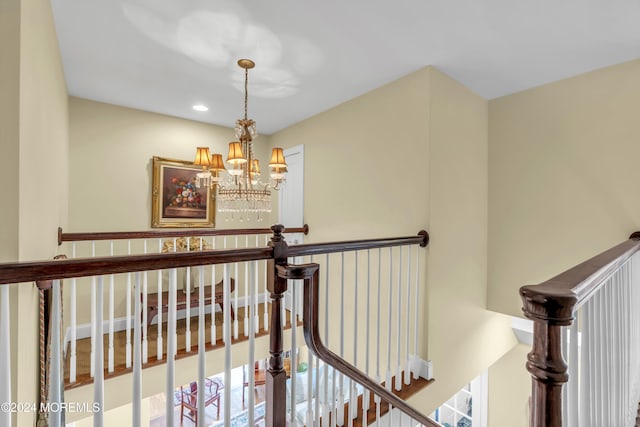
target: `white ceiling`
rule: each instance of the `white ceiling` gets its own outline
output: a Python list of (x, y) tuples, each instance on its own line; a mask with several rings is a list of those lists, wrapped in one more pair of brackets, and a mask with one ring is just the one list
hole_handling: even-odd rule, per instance
[[(249, 116), (257, 121), (259, 132), (270, 134), (425, 66), (432, 65), (489, 99), (613, 64), (640, 57), (640, 0), (261, 0), (52, 0), (68, 89), (71, 95), (231, 127), (242, 114), (242, 70), (235, 65), (238, 58), (247, 57), (258, 63), (249, 75)], [(199, 114), (190, 108), (197, 103), (209, 105), (209, 112)]]

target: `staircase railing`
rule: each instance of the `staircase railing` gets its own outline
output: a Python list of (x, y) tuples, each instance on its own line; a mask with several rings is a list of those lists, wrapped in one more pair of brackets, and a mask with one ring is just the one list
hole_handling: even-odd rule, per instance
[[(283, 367), (284, 354), (283, 331), (286, 318), (283, 314), (283, 297), (287, 287), (297, 288), (288, 283), (288, 279), (298, 279), (300, 269), (289, 262), (297, 258), (317, 256), (322, 254), (366, 251), (376, 248), (389, 248), (390, 260), (393, 247), (427, 245), (428, 234), (422, 231), (416, 236), (307, 245), (287, 246), (282, 235), (284, 227), (274, 226), (271, 241), (267, 247), (224, 249), (177, 253), (155, 253), (35, 262), (0, 264), (0, 402), (11, 402), (11, 364), (9, 347), (11, 326), (9, 322), (9, 286), (28, 286), (28, 282), (36, 282), (40, 288), (52, 287), (54, 297), (51, 309), (53, 316), (52, 330), (60, 331), (62, 306), (59, 296), (63, 280), (95, 276), (97, 285), (95, 302), (96, 324), (95, 337), (103, 337), (102, 322), (104, 314), (103, 288), (111, 275), (133, 273), (133, 301), (135, 305), (133, 320), (132, 391), (132, 426), (140, 425), (142, 390), (142, 338), (141, 297), (144, 284), (143, 273), (150, 271), (167, 271), (169, 283), (169, 311), (166, 341), (166, 423), (170, 426), (174, 424), (174, 402), (170, 397), (176, 388), (176, 312), (177, 268), (195, 267), (200, 279), (204, 275), (203, 266), (218, 265), (223, 270), (224, 306), (223, 334), (224, 338), (225, 380), (230, 380), (232, 325), (230, 310), (231, 265), (248, 262), (249, 315), (251, 331), (255, 331), (257, 275), (257, 262), (267, 260), (267, 288), (270, 294), (269, 314), (270, 356), (267, 384), (266, 421), (268, 426), (284, 426), (286, 422), (286, 378)], [(390, 382), (384, 387), (351, 365), (328, 356), (316, 338), (310, 348), (326, 363), (342, 374), (365, 386), (374, 394), (394, 407), (408, 413), (413, 420), (426, 425), (437, 425), (410, 407), (390, 391)], [(53, 335), (50, 365), (49, 407), (60, 409), (49, 414), (49, 425), (56, 426), (63, 425), (65, 420), (64, 392), (62, 388), (63, 371), (61, 337)], [(93, 405), (94, 426), (104, 426), (105, 390), (105, 354), (102, 350), (102, 339), (96, 339), (97, 346), (94, 354)], [(294, 330), (300, 312), (305, 321), (305, 334), (308, 338), (314, 329), (313, 310), (307, 305), (314, 302), (310, 297), (314, 281), (305, 277), (299, 277), (307, 282), (305, 308), (296, 314), (296, 296), (291, 297), (288, 318)], [(206, 361), (203, 353), (207, 350), (204, 335), (204, 304), (198, 304), (198, 389), (205, 389)], [(224, 425), (230, 425), (230, 386), (224, 392)], [(255, 359), (253, 342), (255, 333), (251, 333), (250, 353), (246, 357), (251, 367)], [(11, 413), (1, 412), (0, 424), (11, 427)], [(249, 420), (253, 419), (253, 393), (250, 393)], [(198, 404), (199, 419), (204, 419), (204, 405)], [(409, 257), (403, 259), (401, 254), (399, 265), (411, 262)], [(203, 286), (198, 286), (199, 299), (203, 300)], [(400, 377), (396, 377), (396, 384), (402, 381), (402, 372), (399, 368)], [(404, 378), (411, 376), (409, 370), (405, 366)], [(295, 373), (295, 355), (292, 355), (292, 368)], [(337, 426), (342, 424), (334, 415), (333, 421)], [(250, 374), (249, 385), (254, 382)]]
[[(234, 249), (266, 246), (272, 234), (271, 228), (165, 230), (114, 232), (83, 232), (67, 233), (58, 228), (58, 243), (61, 247), (61, 252), (70, 258), (105, 256), (123, 256), (173, 252), (192, 252), (206, 249)], [(70, 386), (82, 385), (93, 378), (94, 365), (93, 356), (89, 375), (77, 370), (77, 341), (87, 335), (87, 318), (84, 324), (78, 323), (77, 306), (89, 303), (91, 307), (91, 356), (96, 351), (95, 331), (95, 304), (97, 279), (94, 275), (89, 283), (78, 283), (74, 277), (70, 280), (65, 293), (70, 297), (64, 314), (70, 321), (65, 333), (65, 344), (69, 343), (68, 379), (66, 383)], [(164, 354), (164, 338), (162, 328), (158, 326), (155, 336), (149, 338), (148, 329), (154, 319), (157, 325), (162, 325), (164, 313), (168, 307), (166, 279), (160, 274), (144, 271), (142, 275), (141, 297), (142, 329), (142, 358), (144, 365), (150, 362), (149, 354), (155, 350), (155, 359), (161, 362)], [(126, 289), (114, 282), (115, 275), (110, 275), (106, 284), (108, 297), (108, 313), (105, 327), (109, 333), (107, 364), (109, 374), (119, 371), (114, 361), (118, 355), (114, 354), (114, 332), (126, 330), (126, 355), (124, 365), (130, 369), (133, 349), (132, 344), (132, 291), (133, 275), (130, 271), (122, 280), (126, 282)], [(239, 271), (239, 263), (233, 263), (232, 268), (231, 292), (234, 298), (229, 307), (239, 309), (239, 302), (246, 308), (249, 295), (248, 285), (249, 263), (244, 263), (243, 271)], [(180, 299), (179, 306), (184, 310), (184, 324), (185, 352), (191, 352), (191, 325), (188, 315), (198, 306), (194, 296)], [(198, 272), (190, 268), (184, 268), (179, 271), (178, 281), (183, 283), (183, 289), (188, 293), (195, 290)], [(244, 319), (232, 316), (233, 338), (237, 340), (240, 336), (249, 337), (248, 310), (244, 309)], [(264, 306), (262, 319), (255, 319), (256, 328), (268, 329), (266, 286), (256, 290), (257, 304)], [(215, 267), (206, 272), (206, 297), (207, 302), (216, 294), (216, 284), (209, 278), (216, 275)], [(211, 326), (208, 341), (211, 346), (215, 346), (217, 340), (215, 324), (215, 297), (209, 311)], [(114, 302), (123, 298), (123, 292), (126, 296), (126, 312), (114, 313)], [(303, 227), (289, 228), (287, 232), (308, 234), (309, 227), (306, 223)], [(89, 295), (78, 294), (78, 288), (84, 285), (91, 288), (90, 302)], [(156, 339), (155, 349), (149, 349), (149, 339)], [(265, 271), (263, 267), (259, 276), (263, 283)], [(235, 289), (235, 283), (243, 284), (244, 289)], [(239, 333), (239, 323), (245, 327)], [(118, 295), (114, 289), (123, 289)]]
[(636, 232), (626, 241), (582, 263), (539, 285), (525, 286), (520, 289), (525, 316), (534, 321), (533, 344), (526, 366), (532, 377), (531, 427), (587, 426), (634, 426), (640, 396), (640, 292), (640, 233)]

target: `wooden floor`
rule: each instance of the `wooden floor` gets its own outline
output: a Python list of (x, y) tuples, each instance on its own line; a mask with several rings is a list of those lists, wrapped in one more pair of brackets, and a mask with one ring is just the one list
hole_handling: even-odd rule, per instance
[[(65, 388), (67, 389), (91, 383), (93, 381), (90, 375), (91, 338), (77, 340), (76, 363), (76, 383), (70, 384), (69, 377), (70, 352), (68, 350), (65, 362)], [(114, 332), (114, 373), (108, 373), (108, 351), (109, 339), (106, 333), (103, 338), (105, 377), (115, 376), (130, 372), (131, 368), (126, 368), (126, 331)], [(181, 319), (177, 321), (178, 349), (177, 358), (186, 357), (197, 354), (198, 332), (198, 316), (190, 318), (191, 342), (191, 353), (186, 353), (186, 319)], [(151, 325), (148, 329), (148, 363), (144, 367), (165, 363), (167, 341), (166, 336), (167, 324), (163, 322), (163, 360), (157, 361), (157, 325)], [(215, 345), (209, 342), (211, 325), (210, 314), (206, 317), (205, 339), (207, 342), (207, 351), (224, 346), (222, 339), (222, 327), (223, 317), (221, 312), (215, 314), (216, 324), (216, 333), (217, 341)], [(238, 321), (238, 339), (231, 342), (235, 343), (249, 339), (244, 334), (244, 306), (236, 309), (236, 317)], [(259, 310), (260, 328), (258, 334), (260, 336), (268, 334), (264, 329), (262, 322), (264, 311), (264, 304), (259, 304)], [(287, 310), (285, 329), (290, 328), (289, 315)], [(266, 307), (270, 314), (270, 304)], [(167, 320), (165, 315), (162, 320)]]
[[(89, 374), (90, 366), (90, 338), (77, 340), (77, 381), (73, 384), (69, 384), (69, 358), (68, 351), (65, 366), (65, 388), (68, 389), (93, 382)], [(126, 368), (126, 331), (114, 332), (114, 356), (115, 367), (114, 372), (110, 374), (106, 371), (108, 358), (108, 335), (104, 335), (104, 349), (105, 379), (132, 371)], [(186, 319), (178, 320), (177, 330), (178, 336), (178, 358), (191, 356), (197, 354), (198, 316), (190, 319), (192, 353), (187, 353), (185, 347)], [(231, 392), (231, 417), (247, 410), (243, 404), (242, 368), (236, 368), (232, 377)], [(166, 425), (166, 397), (163, 393), (150, 398), (151, 427), (157, 427)], [(148, 330), (148, 366), (166, 363), (157, 359), (157, 325), (151, 325)], [(402, 398), (406, 399), (432, 382), (420, 379), (411, 381), (410, 386), (404, 386), (400, 392), (394, 392)], [(206, 408), (206, 425), (214, 425), (224, 418), (224, 394), (220, 403), (220, 419), (216, 415), (217, 409), (212, 406)], [(225, 346), (222, 342), (222, 313), (216, 313), (216, 331), (218, 340), (215, 344), (207, 343), (207, 350)], [(236, 311), (238, 322), (239, 339), (232, 342), (239, 342), (248, 339), (244, 334), (244, 307), (239, 307)], [(375, 420), (375, 409), (371, 409), (367, 414), (366, 421), (359, 417), (355, 421), (354, 426), (367, 425)], [(255, 390), (255, 404), (259, 404), (265, 400), (265, 386), (258, 386)], [(269, 334), (264, 329), (262, 323), (265, 305), (261, 303), (259, 316), (260, 322), (259, 336)], [(180, 425), (180, 405), (176, 405), (174, 412), (175, 425)], [(208, 342), (210, 336), (210, 314), (207, 314), (205, 338)], [(166, 355), (166, 322), (163, 326), (163, 360)], [(184, 426), (196, 425), (185, 417), (182, 421)], [(362, 403), (362, 396), (358, 396), (358, 413), (361, 413)], [(289, 311), (286, 315), (286, 329), (290, 328)], [(383, 402), (381, 414), (387, 413), (387, 406)], [(345, 417), (348, 416), (348, 404), (345, 404)], [(345, 418), (345, 425), (349, 425), (348, 420)], [(270, 314), (270, 304), (266, 307)], [(376, 407), (371, 403), (370, 408)], [(635, 427), (640, 427), (640, 422)]]

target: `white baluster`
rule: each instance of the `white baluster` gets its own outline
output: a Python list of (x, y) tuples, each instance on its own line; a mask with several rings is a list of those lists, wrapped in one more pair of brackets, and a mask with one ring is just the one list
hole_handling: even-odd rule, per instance
[(589, 427), (589, 421), (592, 415), (591, 393), (593, 388), (592, 381), (594, 378), (591, 371), (592, 365), (592, 347), (591, 340), (592, 318), (593, 318), (591, 309), (592, 301), (588, 301), (581, 309), (582, 324), (581, 345), (582, 348), (580, 365), (582, 374), (580, 384), (580, 424)]
[(569, 329), (569, 357), (568, 361), (569, 375), (569, 381), (566, 387), (567, 391), (568, 410), (567, 412), (568, 418), (567, 427), (579, 427), (578, 410), (578, 398), (580, 373), (579, 371), (580, 351), (578, 335), (578, 327), (579, 319), (577, 316), (573, 323)]
[[(332, 398), (331, 402), (332, 416), (331, 414), (332, 422), (333, 426), (343, 425), (343, 417), (339, 418), (339, 414), (343, 413), (344, 406), (343, 401), (338, 401), (338, 388), (337, 384), (338, 376), (336, 369), (332, 369)], [(340, 408), (342, 405), (342, 409)]]
[[(603, 368), (605, 387), (604, 391), (606, 394), (607, 398), (603, 400), (603, 413), (607, 414), (606, 417), (608, 423), (611, 420), (615, 420), (611, 405), (615, 395), (612, 382), (616, 379), (612, 375), (611, 351), (605, 351), (603, 360), (604, 364)], [(602, 314), (603, 315), (604, 343), (607, 349), (613, 348), (611, 340), (612, 336), (612, 329), (610, 323), (609, 309), (610, 299), (610, 293), (612, 286), (612, 284), (610, 280), (605, 286), (601, 288)], [(612, 279), (615, 279), (615, 274)]]
[[(212, 294), (211, 303), (211, 310), (210, 314), (211, 318), (210, 339), (211, 344), (214, 345), (217, 343), (217, 333), (215, 316), (216, 308), (215, 296), (216, 294), (216, 269), (215, 264), (211, 264), (211, 296)], [(216, 243), (215, 236), (212, 236), (212, 249), (216, 249)]]
[[(142, 371), (141, 348), (141, 326), (140, 315), (134, 316), (134, 333), (133, 356), (133, 375), (132, 404), (132, 426), (141, 426), (142, 418), (142, 413), (141, 409), (142, 401)], [(141, 309), (140, 304), (140, 274), (138, 271), (135, 275), (134, 296), (134, 312), (139, 314)]]
[(396, 338), (397, 342), (396, 363), (395, 390), (400, 391), (402, 388), (402, 378), (401, 355), (402, 327), (402, 274), (403, 252), (403, 248), (401, 245), (399, 248), (398, 277), (397, 283), (398, 285), (397, 312), (395, 316), (397, 319), (397, 334)]
[[(634, 322), (635, 312), (632, 308), (633, 303), (631, 290), (634, 285), (634, 277), (637, 273), (636, 261), (638, 258), (637, 253), (632, 260), (630, 268), (627, 274), (627, 279), (624, 284), (621, 295), (623, 309), (621, 319), (622, 325), (621, 330), (623, 342), (623, 353), (622, 374), (625, 379), (625, 389), (623, 401), (627, 408), (631, 406), (633, 385), (631, 364), (630, 362), (635, 355), (632, 355), (631, 344), (630, 325)], [(632, 411), (628, 411), (626, 421), (629, 422), (632, 420)]]
[[(620, 315), (622, 311), (623, 303), (619, 297), (624, 283), (624, 279), (623, 274), (619, 275), (615, 286), (612, 291), (609, 309), (609, 314), (611, 318), (613, 347), (622, 350), (623, 348), (623, 341), (621, 338), (622, 325), (620, 321)], [(625, 415), (624, 417), (625, 407), (623, 400), (625, 379), (622, 375), (622, 365), (623, 351), (617, 351), (612, 356), (613, 360), (614, 376), (616, 378), (615, 385), (615, 396), (612, 404), (613, 410), (617, 415), (617, 424), (624, 425)], [(628, 266), (627, 263), (622, 273), (625, 273)]]
[[(315, 382), (314, 386), (315, 394), (315, 399), (313, 399), (315, 404), (314, 410), (312, 412), (312, 417), (310, 424), (308, 419), (306, 425), (311, 426), (315, 425), (318, 426), (320, 425), (320, 419), (321, 415), (320, 410), (320, 397), (319, 393), (320, 387), (320, 360), (312, 355), (308, 351), (311, 362), (307, 362), (309, 366), (313, 366), (312, 365), (311, 361), (315, 363)], [(313, 254), (310, 258), (310, 263), (315, 263)], [(311, 378), (309, 378), (309, 383), (311, 383)], [(320, 304), (320, 300), (316, 303)], [(312, 396), (312, 394), (308, 394), (308, 396)], [(320, 307), (317, 311), (320, 312)]]
[[(366, 314), (365, 318), (366, 322), (365, 337), (366, 342), (365, 345), (365, 373), (370, 376), (370, 307), (371, 303), (370, 299), (371, 289), (371, 276), (370, 272), (371, 264), (371, 251), (367, 250), (366, 291)], [(370, 394), (368, 389), (365, 389), (363, 397), (363, 418), (365, 417), (370, 405)]]
[[(96, 337), (96, 315), (95, 311), (96, 303), (96, 278), (94, 275), (91, 279), (91, 340), (90, 363), (90, 376), (94, 378), (95, 370), (95, 359)], [(92, 253), (92, 257), (95, 257), (95, 241), (91, 242)], [(100, 297), (102, 300), (102, 295)]]
[(296, 324), (294, 324), (296, 318), (297, 304), (295, 304), (297, 288), (292, 280), (288, 280), (288, 287), (291, 293), (291, 301), (292, 301), (290, 314), (292, 323), (291, 328), (291, 388), (290, 403), (291, 413), (290, 426), (294, 427), (297, 425), (296, 416), (296, 398), (297, 378), (295, 374), (297, 365), (297, 343)]
[[(52, 285), (51, 324), (51, 347), (50, 352), (51, 358), (50, 362), (49, 403), (60, 405), (63, 401), (63, 390), (64, 386), (63, 381), (62, 351), (61, 344), (61, 293), (60, 280), (54, 280)], [(62, 427), (64, 424), (64, 410), (58, 410), (49, 412), (49, 425), (52, 427)]]
[[(325, 254), (325, 261), (324, 287), (325, 291), (324, 306), (325, 311), (324, 320), (324, 339), (325, 343), (329, 343), (329, 288), (328, 284), (329, 270), (329, 254)], [(324, 388), (324, 401), (323, 418), (325, 420), (325, 426), (328, 422), (331, 412), (332, 414), (335, 401), (335, 393), (332, 395), (333, 399), (329, 401), (329, 384), (328, 380), (329, 376), (329, 365), (325, 363)], [(334, 381), (335, 379), (335, 371), (333, 370)], [(333, 417), (334, 423), (335, 425), (335, 417)]]
[[(238, 302), (239, 284), (238, 263), (235, 263), (235, 274), (236, 288), (234, 292), (234, 305), (237, 311), (239, 309)], [(238, 317), (236, 314), (233, 321), (233, 333), (234, 339), (238, 339), (239, 333), (239, 328)], [(235, 248), (239, 248), (238, 237), (236, 234), (235, 239)], [(246, 282), (246, 276), (245, 279)]]
[[(162, 300), (163, 289), (162, 278), (162, 270), (157, 270), (157, 296), (158, 306), (156, 318), (157, 320), (157, 360), (162, 360), (163, 356), (163, 338), (162, 331), (163, 333), (162, 322), (162, 309), (163, 305)], [(158, 238), (158, 253), (162, 253), (162, 240)], [(137, 312), (136, 316), (140, 315)]]
[[(198, 421), (199, 419), (202, 424), (205, 419), (205, 382), (206, 364), (205, 357), (206, 353), (205, 340), (205, 301), (204, 266), (198, 266), (199, 276), (199, 281), (198, 326), (198, 388), (199, 392), (197, 394)], [(202, 250), (202, 237), (200, 243), (200, 250)]]
[[(231, 335), (230, 302), (230, 268), (229, 264), (224, 264), (223, 286), (224, 288), (223, 308), (224, 316), (223, 327), (224, 329), (223, 334), (225, 345), (225, 378), (224, 385), (231, 384), (231, 367), (232, 369), (231, 348), (232, 344)], [(231, 420), (231, 387), (227, 386), (224, 390), (224, 426), (230, 426)]]
[[(253, 271), (254, 271), (252, 275), (254, 278), (254, 285), (256, 298), (254, 303), (255, 307), (253, 312), (255, 317), (254, 322), (254, 328), (252, 334), (255, 335), (259, 332), (259, 301), (257, 297), (259, 290), (258, 286), (259, 280), (259, 273), (258, 269), (259, 263), (257, 260), (253, 262), (254, 266)], [(255, 243), (256, 249), (259, 245), (259, 235), (255, 235)]]
[[(565, 361), (568, 361), (569, 350), (568, 346), (569, 338), (569, 332), (567, 327), (562, 327), (560, 331), (560, 336), (561, 354)], [(568, 386), (566, 385), (561, 388), (561, 407), (562, 421), (563, 425), (567, 425), (568, 403)]]
[[(419, 328), (419, 321), (420, 279), (420, 250), (416, 250), (415, 286), (415, 290), (414, 321), (414, 354), (417, 358), (419, 356), (418, 339), (421, 330)], [(419, 371), (417, 363), (413, 372), (413, 378), (417, 380), (419, 377)]]
[[(75, 383), (77, 379), (76, 375), (77, 371), (77, 298), (76, 279), (72, 278), (70, 281), (70, 352), (70, 361), (69, 365), (70, 369), (69, 373), (70, 379), (70, 383)], [(76, 258), (76, 242), (72, 242), (72, 258)]]
[[(132, 355), (131, 332), (131, 315), (132, 317), (131, 308), (131, 302), (132, 280), (132, 274), (130, 271), (127, 275), (126, 302), (126, 346), (125, 350), (126, 368), (130, 368), (132, 365)], [(130, 257), (131, 253), (131, 240), (128, 240), (128, 244), (127, 253)], [(136, 316), (140, 313), (136, 311)]]
[[(110, 373), (114, 372), (114, 291), (114, 276), (112, 273), (109, 277), (109, 326), (108, 349), (108, 372)], [(110, 256), (114, 255), (113, 241), (110, 241)]]
[[(10, 333), (11, 329), (10, 320), (10, 298), (9, 285), (0, 285), (0, 402), (12, 402), (11, 388), (12, 380), (11, 375), (12, 371), (11, 364), (11, 348), (10, 344), (11, 340)], [(10, 427), (12, 424), (10, 411), (0, 411), (0, 425)]]
[[(358, 279), (359, 265), (359, 252), (356, 251), (355, 255), (354, 288), (354, 345), (353, 349), (354, 359), (353, 365), (357, 368), (358, 366), (358, 319), (359, 315), (358, 310), (358, 289), (359, 283)], [(357, 405), (353, 405), (356, 400), (356, 390), (354, 381), (350, 381), (349, 400), (350, 423), (352, 424), (354, 419), (357, 415), (356, 413)]]
[[(223, 270), (223, 322), (222, 326), (223, 340), (225, 344), (229, 341), (228, 339), (229, 335), (226, 335), (228, 324), (226, 324), (227, 320), (227, 307), (224, 302), (228, 299), (229, 295), (226, 294), (226, 285), (224, 282), (224, 273), (227, 269), (225, 264), (225, 268)], [(223, 249), (227, 249), (227, 238), (228, 237), (224, 236), (223, 241)], [(228, 329), (231, 330), (231, 327)]]
[[(191, 290), (191, 267), (187, 266), (185, 269), (185, 281), (186, 297), (185, 326), (185, 349), (187, 353), (191, 352), (191, 327), (190, 323), (191, 309), (191, 300), (190, 296)], [(187, 247), (187, 252), (191, 251), (190, 244), (190, 238), (186, 237)]]
[[(340, 308), (340, 324), (339, 328), (340, 332), (340, 342), (339, 353), (340, 357), (344, 358), (344, 320), (345, 308), (344, 304), (345, 298), (345, 253), (341, 251), (341, 285)], [(340, 381), (338, 393), (337, 420), (339, 425), (343, 425), (344, 413), (344, 376), (340, 372), (339, 377)]]
[[(96, 332), (94, 360), (95, 371), (94, 374), (94, 403), (98, 404), (100, 408), (104, 408), (104, 366), (103, 337), (104, 333), (103, 328), (103, 276), (98, 276), (97, 290), (98, 298), (96, 298), (95, 307), (95, 328)], [(103, 418), (103, 410), (94, 413), (94, 419), (93, 423), (94, 427), (101, 427), (104, 425)]]
[[(314, 426), (313, 419), (314, 417), (312, 404), (314, 399), (313, 398), (313, 357), (312, 353), (308, 350), (307, 365), (308, 367), (307, 372), (307, 392), (308, 400), (307, 398), (306, 426)], [(291, 373), (292, 376), (296, 376), (297, 369), (292, 366)]]
[[(408, 386), (411, 382), (410, 361), (410, 350), (409, 348), (410, 342), (411, 314), (411, 269), (412, 265), (411, 261), (412, 257), (412, 247), (408, 247), (407, 264), (406, 288), (407, 292), (406, 305), (405, 303), (406, 310), (405, 353), (403, 370), (404, 372), (404, 384)], [(417, 335), (417, 330), (413, 333)], [(397, 314), (401, 315), (402, 311)]]
[[(143, 280), (142, 297), (142, 335), (143, 333), (142, 342), (142, 359), (145, 364), (148, 362), (148, 332), (147, 328), (148, 320), (148, 314), (147, 310), (148, 304), (148, 272), (143, 270), (142, 275)], [(147, 242), (146, 238), (143, 242), (143, 246), (144, 254), (148, 253)]]
[(393, 292), (393, 252), (391, 246), (389, 249), (389, 279), (388, 283), (389, 287), (388, 302), (388, 326), (387, 349), (387, 367), (385, 387), (390, 391), (392, 386), (391, 356), (392, 338), (392, 328), (393, 314), (392, 310)]
[[(177, 286), (178, 288), (177, 279), (177, 269), (176, 271), (176, 279), (174, 289), (170, 290), (169, 303), (169, 310), (173, 312), (172, 323), (173, 321), (173, 333), (169, 335), (169, 329), (168, 332), (168, 339), (172, 339), (169, 337), (172, 337), (173, 343), (173, 357), (177, 356)], [(174, 252), (177, 252), (177, 240), (178, 239), (174, 238)], [(173, 301), (173, 304), (170, 303)], [(170, 299), (173, 298), (173, 300)]]
[[(293, 303), (297, 305), (296, 318), (295, 316), (296, 321), (296, 325), (301, 322), (302, 322), (303, 318), (303, 305), (302, 300), (303, 292), (297, 292), (297, 298), (293, 299)], [(301, 264), (302, 262), (301, 258), (295, 256), (294, 261), (295, 264)], [(302, 280), (296, 280), (294, 285), (301, 287), (303, 282)]]
[[(167, 328), (167, 338), (166, 369), (166, 386), (165, 390), (166, 402), (165, 407), (166, 411), (165, 416), (165, 421), (169, 427), (174, 427), (174, 403), (173, 399), (175, 388), (175, 360), (177, 339), (176, 336), (176, 307), (177, 297), (176, 293), (177, 285), (177, 269), (173, 268), (169, 270), (169, 304)], [(175, 239), (174, 241), (174, 249), (175, 247)]]
[[(245, 337), (249, 337), (249, 327), (248, 314), (249, 310), (248, 303), (245, 299), (244, 319), (243, 326), (243, 332)], [(244, 262), (245, 269), (244, 276), (244, 295), (246, 299), (249, 294), (248, 288), (250, 279), (249, 278), (249, 269), (248, 262)], [(245, 247), (248, 248), (249, 246), (249, 235), (245, 235)], [(240, 309), (236, 303), (236, 310)], [(237, 297), (237, 291), (236, 294)]]
[[(263, 322), (264, 328), (263, 326), (264, 331), (269, 331), (269, 322), (268, 303), (268, 299), (269, 293), (267, 287), (267, 280), (269, 272), (268, 269), (268, 265), (267, 260), (263, 261), (264, 269), (264, 278), (265, 276), (264, 285), (264, 305)], [(265, 246), (267, 246), (269, 242), (269, 238), (268, 234), (265, 238)]]
[(605, 374), (606, 360), (606, 354), (608, 350), (605, 343), (607, 332), (605, 326), (603, 297), (595, 295), (595, 299), (597, 304), (597, 317), (598, 333), (597, 337), (599, 350), (598, 361), (598, 373), (600, 384), (598, 393), (597, 406), (598, 413), (596, 419), (598, 423), (597, 425), (602, 426), (607, 425), (605, 420), (608, 416), (605, 406), (605, 403), (602, 399), (604, 390), (607, 389), (607, 379)]
[(381, 336), (381, 319), (382, 315), (381, 306), (381, 273), (382, 255), (381, 248), (378, 248), (377, 265), (377, 290), (376, 329), (376, 381), (379, 382), (381, 381), (381, 369), (380, 358), (381, 344), (380, 340)]
[[(255, 373), (253, 368), (255, 364), (255, 334), (251, 333), (249, 340), (249, 357), (247, 369), (249, 374), (249, 383), (248, 387), (249, 393), (248, 418), (248, 425), (253, 426), (255, 423), (255, 392)], [(257, 280), (249, 285), (249, 302), (247, 306), (247, 310), (255, 310), (257, 298), (256, 299), (257, 284)], [(249, 314), (249, 330), (256, 331), (257, 317), (254, 312)], [(257, 262), (250, 262), (250, 271), (248, 277), (255, 278), (255, 273), (257, 273)]]
[[(631, 334), (635, 310), (632, 309), (633, 305), (632, 291), (634, 284), (633, 276), (637, 274), (636, 263), (639, 256), (635, 255), (632, 260), (631, 267), (627, 273), (625, 284), (622, 293), (623, 306), (622, 325), (622, 332), (624, 343), (623, 352), (624, 356), (623, 361), (623, 378), (625, 378), (625, 384), (624, 403), (627, 408), (633, 408), (633, 404), (634, 396), (633, 392), (634, 382), (634, 372), (630, 367), (632, 366), (631, 361), (635, 356), (632, 351), (632, 334)], [(627, 410), (626, 423), (631, 423), (634, 415), (632, 410)]]

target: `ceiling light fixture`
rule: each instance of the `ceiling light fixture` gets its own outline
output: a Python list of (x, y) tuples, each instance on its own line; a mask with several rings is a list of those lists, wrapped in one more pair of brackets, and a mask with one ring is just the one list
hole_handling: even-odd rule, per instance
[(245, 78), (244, 83), (244, 118), (236, 121), (235, 133), (239, 141), (230, 142), (227, 160), (228, 170), (224, 165), (221, 154), (210, 154), (209, 147), (198, 147), (194, 163), (202, 167), (202, 172), (197, 173), (196, 186), (210, 186), (213, 191), (217, 191), (217, 208), (219, 212), (230, 212), (232, 220), (237, 213), (241, 221), (251, 213), (257, 213), (258, 221), (262, 220), (262, 214), (271, 212), (271, 189), (278, 190), (285, 180), (287, 166), (282, 148), (273, 148), (270, 163), (270, 182), (264, 184), (260, 178), (260, 166), (253, 149), (253, 140), (257, 138), (256, 123), (247, 116), (248, 92), (248, 70), (255, 67), (255, 63), (249, 59), (240, 59), (237, 64), (244, 69)]
[(192, 106), (193, 110), (200, 112), (205, 112), (209, 110), (210, 109), (206, 106), (201, 104), (197, 104)]

